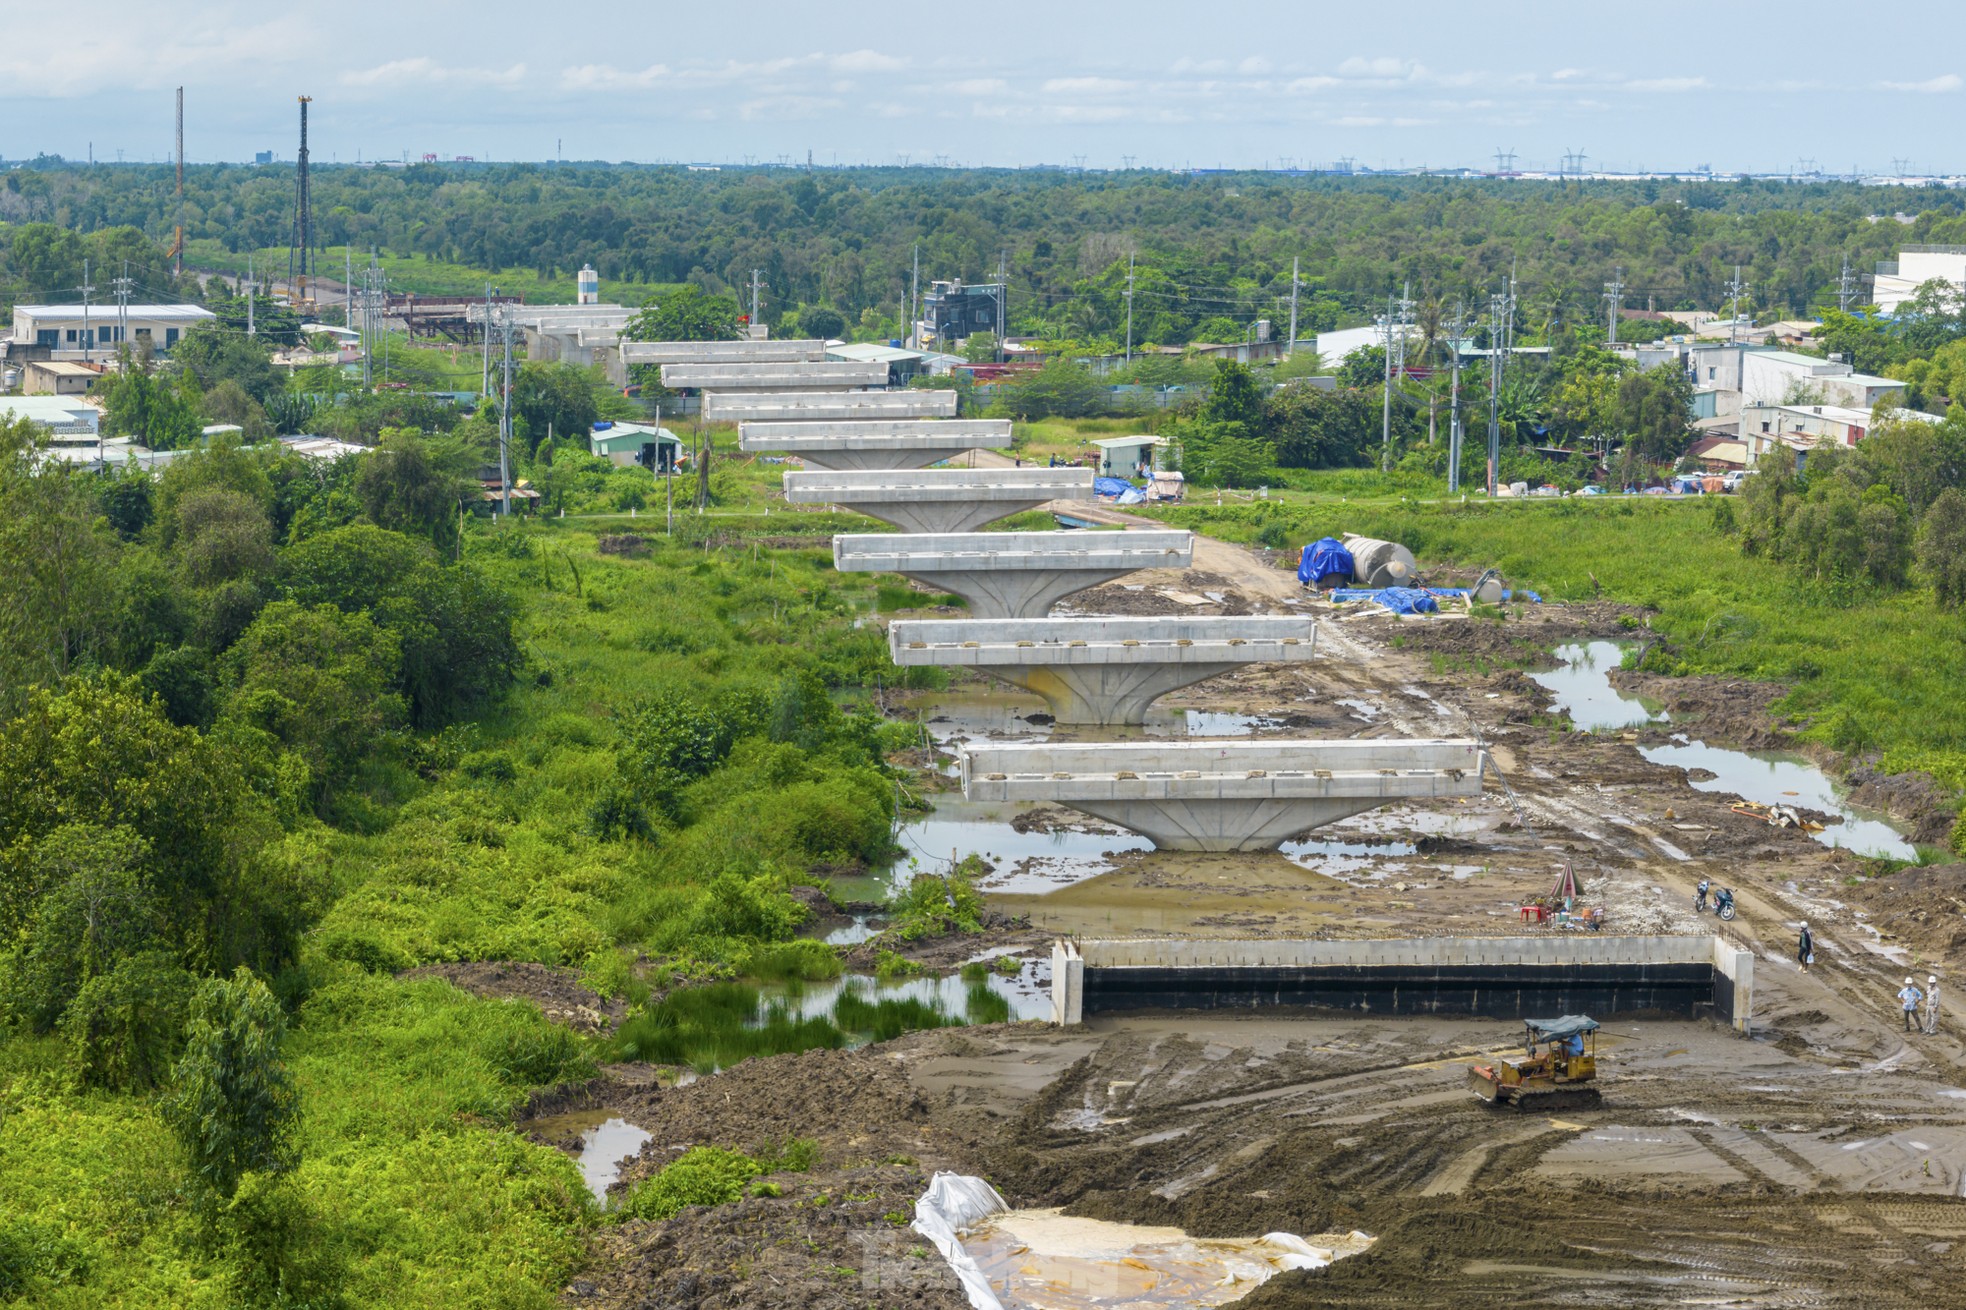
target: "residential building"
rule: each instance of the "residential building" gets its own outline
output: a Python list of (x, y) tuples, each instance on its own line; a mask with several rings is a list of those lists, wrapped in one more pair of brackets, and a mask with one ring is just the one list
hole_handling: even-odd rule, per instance
[(104, 369), (75, 361), (35, 360), (26, 363), (23, 370), (22, 386), (25, 393), (31, 395), (71, 396), (84, 394), (103, 375)]
[(71, 353), (85, 357), (91, 352), (109, 352), (124, 344), (136, 349), (147, 342), (155, 353), (167, 351), (191, 328), (216, 320), (213, 312), (192, 304), (133, 304), (120, 307), (112, 302), (87, 305), (16, 305), (13, 312), (13, 338), (16, 351), (31, 346), (60, 358)]
[(1003, 288), (1000, 284), (966, 284), (956, 279), (933, 281), (923, 300), (922, 317), (918, 327), (918, 345), (948, 348), (979, 332), (997, 333)]
[(904, 386), (915, 377), (933, 373), (932, 360), (955, 358), (878, 343), (840, 343), (826, 346), (825, 356), (828, 361), (885, 365), (888, 370), (888, 386)]
[[(1834, 405), (1759, 404), (1745, 407), (1741, 413), (1741, 435), (1750, 458), (1757, 458), (1780, 443), (1801, 449), (1826, 444), (1848, 447), (1857, 445), (1868, 434), (1873, 422), (1873, 410)], [(1895, 420), (1937, 423), (1943, 421), (1940, 416), (1908, 409), (1892, 410), (1888, 416)]]
[(596, 423), (590, 435), (590, 454), (606, 458), (619, 467), (643, 466), (659, 472), (673, 470), (678, 463), (683, 449), (682, 439), (667, 428), (642, 423), (605, 421)]
[(1937, 279), (1957, 287), (1966, 280), (1966, 246), (1907, 246), (1902, 248), (1898, 260), (1878, 262), (1871, 300), (1886, 314), (1895, 314), (1902, 303), (1914, 297), (1925, 282)]

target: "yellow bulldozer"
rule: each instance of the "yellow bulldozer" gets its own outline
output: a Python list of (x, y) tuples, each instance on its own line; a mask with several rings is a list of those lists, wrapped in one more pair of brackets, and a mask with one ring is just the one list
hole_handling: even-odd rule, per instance
[(1571, 1015), (1549, 1020), (1525, 1020), (1525, 1056), (1520, 1059), (1497, 1058), (1492, 1063), (1469, 1066), (1469, 1088), (1477, 1097), (1492, 1104), (1536, 1111), (1594, 1107), (1600, 1103), (1600, 1094), (1594, 1083), (1596, 1076), (1595, 1042), (1599, 1024), (1588, 1016)]

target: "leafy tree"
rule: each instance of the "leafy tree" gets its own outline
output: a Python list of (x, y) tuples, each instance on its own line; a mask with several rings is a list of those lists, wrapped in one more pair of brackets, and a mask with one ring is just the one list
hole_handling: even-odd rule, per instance
[(1083, 417), (1105, 412), (1109, 394), (1084, 366), (1061, 358), (1052, 358), (1034, 373), (1007, 389), (1009, 393), (1001, 403), (1023, 418), (1034, 419), (1054, 416)]
[(975, 333), (964, 341), (962, 351), (964, 358), (970, 363), (986, 363), (995, 361), (998, 348), (996, 333), (985, 331)]
[(0, 690), (0, 716), (16, 708), (29, 689), (37, 683), (58, 683), (99, 653), (109, 632), (113, 538), (101, 521), (88, 479), (59, 464), (36, 467), (41, 437), (32, 423), (0, 420), (0, 562)]
[(1273, 436), (1278, 463), (1286, 468), (1327, 468), (1358, 466), (1371, 462), (1367, 452), (1380, 436), (1380, 414), (1378, 404), (1363, 392), (1351, 390), (1326, 391), (1312, 386), (1298, 385), (1281, 388), (1266, 401), (1263, 428)]
[(187, 578), (198, 586), (209, 587), (234, 580), (259, 578), (272, 570), (274, 558), (270, 524), (262, 504), (245, 494), (225, 487), (205, 486), (182, 497), (177, 503), (178, 532), (175, 544), (176, 555)]
[(248, 1173), (282, 1175), (298, 1165), (300, 1096), (281, 1056), (287, 1021), (277, 1001), (258, 978), (241, 966), (230, 978), (209, 979), (193, 998), (185, 1051), (172, 1073), (170, 1089), (159, 1109), (186, 1151), (198, 1206), (209, 1215), (219, 1202), (231, 1199)]
[(407, 429), (385, 431), (381, 445), (362, 460), (356, 480), (357, 491), (370, 518), (383, 527), (422, 537), (441, 547), (449, 547), (456, 539), (461, 501), (476, 487), (464, 476), (468, 456), (454, 446), (440, 446)]
[(623, 329), (623, 339), (641, 341), (709, 341), (738, 339), (741, 312), (735, 299), (727, 294), (710, 295), (695, 285), (684, 285), (662, 296), (642, 309)]
[(184, 1027), (197, 981), (165, 950), (150, 948), (115, 959), (109, 970), (85, 980), (62, 1016), (60, 1028), (69, 1048), (69, 1063), (83, 1083), (123, 1091), (144, 1090), (163, 1083), (183, 1047)]
[(203, 395), (204, 417), (213, 425), (228, 424), (240, 427), (247, 442), (261, 442), (273, 434), (264, 409), (234, 379), (225, 378)]
[(173, 725), (136, 681), (113, 673), (71, 680), (59, 693), (42, 688), (30, 694), (20, 714), (0, 729), (0, 940), (12, 940), (23, 928), (58, 870), (40, 860), (42, 849), (60, 829), (75, 825), (127, 830), (146, 843), (149, 885), (187, 958), (200, 959), (216, 949), (215, 925), (238, 913), (240, 849), (257, 834), (253, 796), (240, 775), (240, 760), (195, 731)]
[(516, 416), (523, 421), (529, 452), (536, 452), (551, 431), (557, 438), (586, 438), (598, 416), (592, 380), (586, 370), (570, 364), (529, 362), (521, 366), (514, 381), (512, 405)]
[(201, 410), (188, 387), (163, 375), (147, 361), (133, 361), (126, 349), (122, 354), (122, 368), (102, 391), (105, 407), (104, 426), (111, 435), (131, 437), (152, 450), (170, 450), (195, 446), (202, 432)]
[(98, 502), (103, 516), (120, 537), (127, 540), (137, 537), (151, 521), (154, 513), (154, 483), (146, 471), (133, 468), (106, 475), (99, 481)]
[(1966, 495), (1957, 488), (1947, 488), (1936, 497), (1926, 512), (1918, 535), (1917, 552), (1919, 565), (1931, 582), (1939, 604), (1952, 610), (1966, 604)]
[(1216, 424), (1239, 424), (1246, 435), (1257, 435), (1263, 419), (1263, 395), (1247, 365), (1222, 359), (1217, 364), (1208, 399), (1201, 411), (1202, 420)]
[(1628, 375), (1617, 385), (1616, 422), (1626, 437), (1628, 448), (1640, 458), (1658, 465), (1678, 459), (1689, 443), (1692, 386), (1682, 370), (1671, 368), (1659, 368)]
[(806, 306), (799, 314), (800, 328), (810, 337), (826, 340), (841, 338), (846, 330), (846, 318), (838, 310), (822, 305)]
[(1339, 365), (1336, 376), (1341, 387), (1359, 390), (1375, 390), (1384, 384), (1387, 368), (1386, 350), (1379, 346), (1368, 346), (1353, 352)]
[(158, 938), (164, 924), (142, 871), (149, 854), (147, 843), (127, 826), (107, 828), (85, 823), (62, 826), (47, 835), (34, 851), (31, 882), (46, 889), (35, 906), (19, 948), (5, 972), (5, 1004), (12, 1019), (39, 1033), (51, 1030), (86, 982), (112, 970), (118, 960)]
[(336, 785), (353, 775), (380, 746), (383, 736), (404, 722), (404, 700), (392, 690), (400, 672), (400, 641), (394, 633), (378, 627), (367, 614), (345, 614), (329, 605), (306, 607), (289, 600), (267, 605), (227, 655), (236, 681), (225, 703), (224, 715), (272, 734), (308, 764), (319, 800), (325, 802)]
[(184, 334), (171, 351), (172, 364), (196, 377), (202, 391), (210, 392), (224, 382), (234, 383), (259, 406), (284, 389), (284, 381), (271, 365), (271, 342), (258, 337), (251, 337), (216, 323), (202, 323)]

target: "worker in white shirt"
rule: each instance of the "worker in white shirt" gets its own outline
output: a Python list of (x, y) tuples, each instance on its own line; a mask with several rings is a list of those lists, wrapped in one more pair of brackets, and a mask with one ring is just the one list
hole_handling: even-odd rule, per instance
[(1939, 985), (1936, 976), (1928, 976), (1925, 1001), (1926, 1011), (1925, 1031), (1929, 1034), (1936, 1034), (1939, 1009)]

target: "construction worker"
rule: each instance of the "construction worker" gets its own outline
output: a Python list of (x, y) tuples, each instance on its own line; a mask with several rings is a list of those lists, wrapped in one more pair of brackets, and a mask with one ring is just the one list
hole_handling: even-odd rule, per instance
[(1920, 1003), (1924, 998), (1924, 993), (1917, 988), (1912, 977), (1907, 976), (1904, 987), (1897, 994), (1903, 1008), (1905, 1031), (1912, 1031), (1916, 1022), (1916, 1012)]
[(1800, 928), (1797, 956), (1800, 965), (1805, 971), (1813, 962), (1813, 938), (1807, 922), (1803, 921)]
[(1929, 1034), (1936, 1034), (1939, 1008), (1939, 986), (1937, 978), (1933, 975), (1928, 977), (1926, 993), (1926, 1016), (1925, 1031)]

